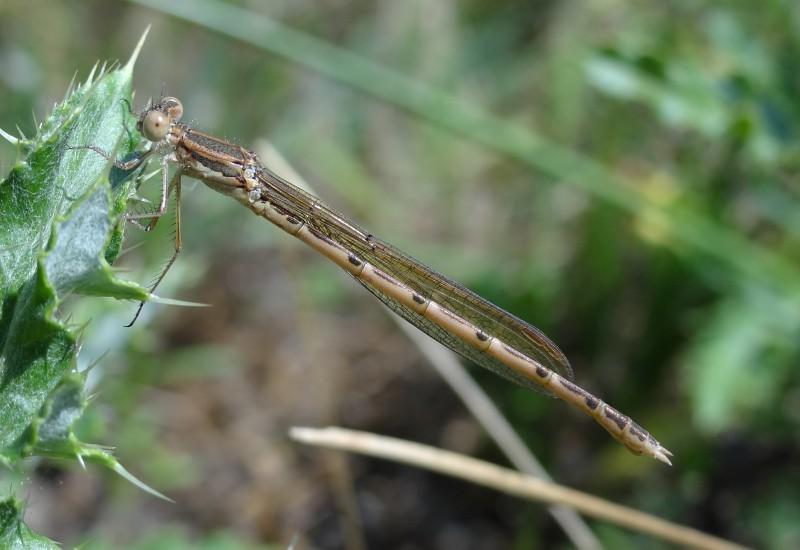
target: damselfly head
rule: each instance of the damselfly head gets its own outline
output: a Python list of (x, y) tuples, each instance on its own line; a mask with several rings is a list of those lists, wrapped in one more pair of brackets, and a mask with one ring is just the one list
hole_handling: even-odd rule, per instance
[(171, 125), (179, 121), (182, 115), (183, 111), (182, 103), (176, 98), (172, 97), (164, 97), (154, 104), (149, 103), (140, 116), (137, 126), (137, 130), (148, 140), (154, 142), (158, 142), (164, 139), (169, 132)]

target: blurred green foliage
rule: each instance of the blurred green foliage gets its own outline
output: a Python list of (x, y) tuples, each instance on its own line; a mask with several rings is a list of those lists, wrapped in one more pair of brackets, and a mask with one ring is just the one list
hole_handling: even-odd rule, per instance
[[(135, 543), (125, 546), (130, 550), (179, 550), (190, 548), (201, 550), (266, 550), (280, 547), (263, 545), (243, 543), (236, 535), (228, 533), (215, 533), (200, 539), (190, 537), (178, 527), (171, 527), (167, 526), (155, 532), (147, 534)], [(118, 543), (100, 540), (89, 542), (81, 546), (80, 550), (112, 550), (119, 547)]]
[[(793, 501), (800, 485), (794, 464), (798, 461), (800, 304), (798, 160), (800, 8), (790, 1), (662, 2), (369, 2), (170, 2), (166, 7), (143, 1), (128, 3), (5, 2), (0, 8), (0, 127), (8, 129), (49, 111), (46, 102), (61, 96), (75, 69), (82, 73), (99, 58), (124, 58), (147, 23), (154, 27), (136, 70), (137, 104), (165, 90), (183, 100), (188, 121), (254, 148), (266, 135), (311, 182), (322, 197), (378, 234), (546, 331), (571, 358), (579, 382), (643, 424), (677, 456), (670, 472), (634, 457), (560, 403), (544, 399), (481, 372), (474, 373), (561, 482), (752, 545), (770, 548), (800, 546)], [(404, 406), (404, 425), (389, 411), (367, 427), (436, 443), (459, 407), (440, 396), (425, 400), (432, 411), (418, 410), (413, 399), (430, 395), (417, 388), (405, 401), (362, 397), (381, 388), (371, 379), (382, 366), (404, 373), (414, 363), (405, 343), (358, 301), (361, 294), (325, 264), (222, 198), (198, 188), (184, 193), (184, 252), (161, 294), (214, 303), (213, 310), (165, 311), (148, 307), (137, 328), (123, 331), (131, 307), (74, 303), (75, 318), (93, 319), (82, 355), (86, 363), (111, 349), (98, 378), (114, 429), (107, 440), (157, 487), (197, 485), (210, 501), (182, 519), (198, 533), (237, 521), (213, 506), (234, 490), (216, 479), (237, 468), (261, 491), (280, 491), (275, 483), (253, 483), (255, 449), (228, 448), (224, 467), (211, 449), (228, 441), (257, 428), (243, 419), (264, 418), (262, 437), (273, 442), (259, 460), (276, 461), (288, 452), (276, 442), (286, 424), (340, 420), (367, 402), (374, 408)], [(504, 541), (563, 541), (544, 514), (517, 509), (499, 497), (462, 497), (463, 487), (428, 480), (425, 492), (447, 505), (395, 532), (386, 526), (392, 510), (367, 517), (366, 537), (380, 548), (432, 527), (441, 533), (469, 532), (474, 543), (494, 532)], [(304, 507), (285, 496), (301, 492), (303, 476), (294, 471), (290, 490), (240, 524), (263, 540), (289, 540), (294, 530), (321, 541), (328, 524), (281, 516)], [(170, 250), (169, 224), (162, 224), (128, 262), (139, 281), (156, 272)], [(318, 363), (339, 378), (333, 406), (320, 413), (316, 377), (270, 392), (281, 371), (307, 372)], [(198, 447), (178, 447), (181, 429), (164, 438), (165, 410), (195, 422), (206, 401), (212, 413)], [(125, 532), (107, 515), (103, 524), (60, 531), (67, 540), (85, 540), (86, 530)], [(596, 532), (609, 547), (642, 544), (637, 537), (605, 527)], [(380, 497), (381, 475), (361, 464), (356, 481)], [(137, 497), (119, 488), (114, 503), (124, 524)], [(252, 417), (214, 393), (215, 387), (236, 395), (236, 405), (253, 402)], [(13, 165), (15, 151), (0, 148), (2, 174)], [(486, 445), (475, 452), (501, 462), (495, 450)], [(172, 372), (171, 364), (203, 366)], [(403, 373), (402, 383), (423, 384)]]

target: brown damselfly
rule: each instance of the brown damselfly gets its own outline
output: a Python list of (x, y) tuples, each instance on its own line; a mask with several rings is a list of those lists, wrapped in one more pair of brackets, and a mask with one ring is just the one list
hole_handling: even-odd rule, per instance
[[(216, 191), (234, 198), (252, 211), (305, 243), (337, 264), (397, 314), (428, 335), (464, 357), (522, 386), (547, 393), (571, 404), (590, 416), (633, 453), (647, 455), (668, 464), (671, 453), (637, 423), (572, 382), (573, 374), (568, 360), (558, 347), (538, 329), (495, 305), (367, 232), (308, 193), (282, 178), (261, 163), (255, 153), (242, 147), (195, 130), (180, 121), (183, 111), (181, 102), (173, 97), (165, 97), (145, 108), (139, 116), (137, 129), (149, 142), (149, 148), (129, 161), (115, 164), (122, 169), (133, 170), (151, 156), (161, 156), (161, 198), (157, 211), (126, 216), (132, 221), (151, 219), (150, 227), (165, 211), (169, 195), (174, 192), (177, 204), (175, 252), (153, 287), (153, 291), (174, 261), (181, 246), (179, 210), (181, 178), (185, 175), (198, 179)], [(177, 165), (178, 170), (171, 179), (167, 176), (170, 163)]]

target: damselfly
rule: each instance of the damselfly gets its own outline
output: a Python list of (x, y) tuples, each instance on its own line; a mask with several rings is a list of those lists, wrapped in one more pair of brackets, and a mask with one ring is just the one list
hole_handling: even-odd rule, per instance
[[(263, 217), (333, 261), (396, 313), (431, 337), (463, 356), (524, 387), (546, 392), (571, 404), (590, 416), (633, 453), (647, 455), (668, 464), (671, 453), (637, 423), (572, 382), (573, 374), (568, 360), (557, 346), (539, 330), (365, 231), (356, 224), (264, 166), (252, 151), (218, 138), (197, 131), (180, 121), (183, 111), (182, 103), (174, 97), (165, 97), (145, 108), (138, 118), (137, 129), (149, 143), (149, 148), (130, 161), (116, 164), (122, 169), (133, 170), (150, 157), (161, 155), (161, 199), (157, 211), (127, 216), (132, 221), (150, 218), (153, 224), (165, 211), (169, 195), (174, 191), (177, 203), (175, 252), (156, 282), (156, 286), (174, 261), (181, 247), (180, 220), (179, 216), (181, 181), (183, 174), (198, 179), (216, 191), (234, 198), (259, 216)], [(170, 162), (178, 168), (171, 180), (167, 175)]]

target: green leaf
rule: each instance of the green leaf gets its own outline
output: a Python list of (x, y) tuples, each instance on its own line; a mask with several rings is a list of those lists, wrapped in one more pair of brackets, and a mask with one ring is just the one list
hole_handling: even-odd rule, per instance
[(139, 285), (115, 278), (104, 255), (110, 240), (110, 233), (114, 225), (109, 215), (112, 205), (108, 183), (108, 176), (105, 172), (98, 180), (97, 184), (79, 204), (62, 220), (56, 223), (54, 233), (54, 241), (44, 258), (44, 267), (48, 281), (62, 295), (73, 291), (82, 294), (140, 300), (147, 299), (147, 294)]
[(39, 127), (35, 138), (16, 141), (25, 155), (0, 184), (0, 313), (0, 458), (10, 463), (30, 454), (78, 455), (71, 425), (83, 407), (75, 402), (68, 408), (65, 396), (77, 396), (74, 386), (65, 394), (63, 389), (76, 383), (73, 373), (78, 349), (76, 331), (58, 318), (61, 300), (70, 293), (140, 300), (148, 298), (146, 290), (135, 284), (117, 279), (109, 267), (119, 249), (122, 227), (115, 220), (124, 207), (130, 189), (129, 175), (116, 170), (109, 175), (110, 161), (94, 151), (73, 147), (91, 145), (111, 154), (130, 154), (140, 140), (129, 130), (132, 118), (124, 101), (130, 98), (133, 64), (141, 41), (129, 63), (120, 69), (94, 72), (63, 101)]
[(86, 462), (93, 462), (108, 468), (139, 488), (159, 498), (170, 501), (170, 499), (136, 478), (125, 469), (111, 453), (109, 449), (96, 445), (81, 442), (75, 433), (74, 425), (81, 416), (88, 403), (84, 390), (86, 373), (71, 372), (63, 378), (42, 407), (37, 416), (15, 444), (5, 449), (3, 458), (7, 463), (34, 455), (60, 459), (77, 459), (82, 465)]
[(59, 550), (60, 546), (48, 538), (33, 533), (22, 520), (22, 506), (14, 497), (10, 497), (0, 502), (0, 548), (7, 550)]
[(124, 103), (130, 96), (133, 63), (144, 40), (144, 35), (128, 64), (119, 70), (102, 71), (96, 80), (93, 75), (66, 98), (41, 125), (34, 140), (16, 140), (26, 156), (0, 185), (0, 213), (4, 222), (0, 230), (0, 299), (0, 459), (9, 465), (32, 455), (96, 462), (111, 469), (144, 490), (162, 498), (167, 498), (134, 478), (106, 449), (79, 441), (73, 427), (85, 408), (84, 375), (76, 372), (77, 333), (58, 317), (60, 301), (70, 293), (140, 300), (149, 298), (146, 289), (115, 277), (109, 265), (119, 252), (123, 226), (116, 221), (130, 193), (130, 175), (113, 168), (106, 156), (80, 146), (90, 145), (113, 154), (131, 154), (140, 140), (126, 130), (133, 120)]

